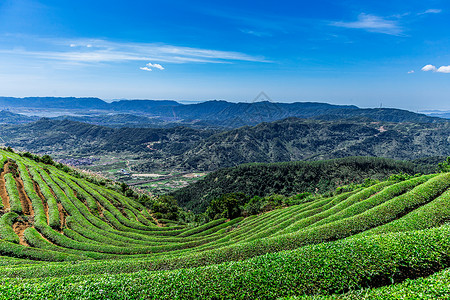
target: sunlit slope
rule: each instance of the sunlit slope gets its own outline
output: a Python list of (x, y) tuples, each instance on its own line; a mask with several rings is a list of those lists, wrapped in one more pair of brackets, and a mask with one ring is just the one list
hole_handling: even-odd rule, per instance
[(268, 212), (260, 215), (230, 220), (219, 219), (197, 227), (187, 226), (159, 227), (145, 207), (117, 192), (72, 176), (50, 165), (42, 164), (7, 151), (0, 151), (1, 158), (0, 193), (2, 201), (0, 208), (0, 297), (42, 299), (48, 294), (63, 299), (89, 297), (93, 299), (140, 298), (245, 298), (249, 299), (339, 293), (358, 288), (383, 286), (409, 278), (433, 274), (450, 266), (450, 228), (446, 224), (450, 217), (450, 173), (426, 175), (399, 182), (389, 181), (330, 197), (317, 197), (309, 202)]

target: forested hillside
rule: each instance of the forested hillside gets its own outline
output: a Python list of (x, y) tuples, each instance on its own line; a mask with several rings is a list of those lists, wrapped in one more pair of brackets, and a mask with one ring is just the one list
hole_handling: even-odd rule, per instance
[(59, 121), (44, 119), (32, 124), (1, 126), (0, 135), (6, 145), (26, 151), (51, 154), (100, 155), (111, 153), (115, 155), (131, 155), (139, 162), (133, 167), (136, 171), (149, 172), (165, 169), (178, 170), (201, 170), (210, 171), (225, 167), (230, 167), (245, 163), (260, 162), (274, 162), (329, 159), (351, 156), (372, 156), (406, 160), (434, 156), (446, 156), (450, 154), (450, 123), (423, 124), (411, 123), (385, 123), (354, 121), (324, 121), (291, 118), (270, 123), (262, 123), (254, 127), (246, 126), (229, 131), (204, 130), (181, 127), (162, 129), (140, 128), (111, 128), (70, 121)]
[(404, 123), (405, 124), (349, 121), (316, 121), (290, 118), (284, 120), (268, 123), (262, 123), (253, 127), (248, 126), (233, 130), (218, 133), (209, 137), (202, 143), (182, 154), (179, 160), (182, 167), (207, 170), (213, 170), (222, 167), (229, 167), (244, 163), (259, 162), (273, 162), (328, 159), (352, 156), (363, 156), (384, 157), (405, 160), (431, 156), (446, 156), (450, 154), (450, 123), (430, 124)]
[(242, 193), (250, 197), (257, 196), (263, 197), (275, 194), (280, 194), (286, 196), (291, 196), (302, 193), (324, 193), (332, 191), (341, 186), (351, 184), (359, 184), (368, 179), (379, 180), (384, 180), (392, 174), (403, 173), (413, 175), (419, 173), (425, 174), (437, 172), (437, 164), (407, 162), (382, 158), (366, 157), (350, 157), (348, 158), (311, 162), (292, 162), (265, 164), (246, 164), (231, 168), (222, 169), (211, 173), (197, 182), (170, 194), (175, 197), (180, 205), (197, 213), (204, 212), (212, 200), (229, 193)]

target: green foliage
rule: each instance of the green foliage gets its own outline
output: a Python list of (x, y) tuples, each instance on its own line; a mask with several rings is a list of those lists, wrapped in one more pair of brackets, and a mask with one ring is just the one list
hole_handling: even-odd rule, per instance
[(391, 175), (389, 178), (390, 181), (394, 181), (398, 182), (408, 180), (419, 176), (422, 174), (409, 175), (411, 174), (402, 173), (402, 172), (400, 173)]
[[(359, 299), (363, 300), (368, 299), (376, 300), (395, 299), (421, 299), (426, 300), (447, 299), (450, 294), (450, 287), (448, 283), (450, 280), (450, 269), (446, 269), (446, 270), (439, 272), (428, 277), (415, 279), (407, 279), (405, 282), (374, 289), (365, 289), (358, 291), (353, 291), (343, 295), (337, 295), (320, 298), (321, 299)], [(311, 299), (320, 299), (315, 297), (311, 297)]]
[(19, 238), (12, 228), (12, 226), (14, 222), (18, 217), (17, 213), (12, 212), (8, 213), (7, 213), (0, 217), (0, 239), (4, 240), (8, 242), (19, 244)]
[[(0, 215), (0, 298), (13, 299), (141, 299), (272, 299), (295, 296), (360, 298), (364, 296), (382, 299), (390, 292), (406, 297), (408, 288), (424, 289), (425, 282), (438, 285), (425, 295), (441, 295), (445, 290), (438, 281), (421, 281), (417, 276), (426, 276), (450, 267), (450, 226), (450, 173), (413, 176), (398, 173), (387, 181), (361, 180), (323, 194), (308, 191), (287, 196), (276, 193), (250, 197), (242, 193), (229, 193), (213, 199), (206, 215), (194, 215), (180, 210), (174, 198), (170, 196), (128, 198), (120, 191), (97, 185), (75, 172), (68, 172), (26, 156), (0, 151), (3, 158), (8, 157), (23, 185), (23, 191), (30, 200), (33, 214), (8, 212)], [(21, 245), (12, 227), (22, 220), (29, 227), (22, 233), (27, 246)], [(5, 178), (17, 187), (10, 172)], [(156, 226), (150, 213), (161, 218)], [(392, 283), (401, 285), (367, 290)], [(328, 184), (323, 177), (318, 184)], [(412, 284), (401, 283), (405, 278)]]
[(52, 165), (56, 164), (55, 163), (52, 158), (48, 155), (43, 155), (41, 158), (41, 162), (45, 164)]
[(249, 197), (242, 193), (229, 193), (231, 194), (226, 194), (212, 201), (209, 206), (205, 213), (208, 218), (212, 220), (223, 218), (232, 219), (239, 217), (241, 214), (242, 206), (248, 201)]
[(180, 212), (180, 210), (174, 197), (166, 195), (161, 195), (157, 200), (152, 202), (150, 207), (156, 219), (162, 219), (177, 220), (179, 216)]
[(22, 211), (22, 205), (20, 199), (18, 190), (16, 184), (16, 182), (11, 173), (9, 173), (4, 175), (6, 186), (6, 190), (8, 194), (10, 206), (10, 208), (12, 212), (21, 213)]
[(4, 150), (9, 152), (14, 153), (14, 151), (9, 145), (8, 147), (4, 148)]
[(447, 266), (445, 258), (448, 252), (436, 251), (436, 244), (448, 250), (449, 244), (448, 238), (449, 230), (447, 226), (437, 229), (369, 238), (351, 239), (336, 242), (305, 247), (297, 250), (268, 254), (238, 263), (229, 263), (189, 269), (182, 269), (166, 272), (156, 272), (142, 271), (130, 274), (75, 276), (42, 280), (11, 279), (4, 282), (0, 290), (0, 294), (8, 293), (12, 300), (19, 296), (34, 299), (44, 298), (49, 295), (58, 295), (58, 299), (70, 299), (82, 297), (93, 299), (133, 299), (140, 298), (144, 292), (146, 298), (157, 299), (197, 299), (257, 299), (320, 293), (329, 294), (385, 283), (401, 281), (406, 276), (441, 270)]
[(450, 156), (448, 157), (447, 157), (445, 161), (441, 163), (438, 164), (439, 168), (441, 172), (450, 172)]
[(46, 155), (40, 156), (32, 154), (29, 152), (25, 152), (20, 154), (22, 156), (33, 160), (37, 162), (41, 162), (48, 165), (55, 165), (55, 163), (51, 157), (52, 156)]
[(324, 194), (328, 192), (330, 196), (335, 192), (339, 193), (346, 192), (362, 187), (367, 187), (387, 178), (392, 174), (396, 174), (402, 172), (406, 174), (428, 173), (429, 171), (425, 165), (372, 157), (348, 157), (340, 159), (311, 162), (291, 162), (268, 164), (247, 164), (232, 168), (218, 170), (209, 174), (197, 182), (172, 193), (180, 205), (197, 213), (204, 212), (212, 200), (228, 193), (243, 193), (251, 197), (256, 196), (263, 197), (278, 194), (289, 196), (307, 192)]

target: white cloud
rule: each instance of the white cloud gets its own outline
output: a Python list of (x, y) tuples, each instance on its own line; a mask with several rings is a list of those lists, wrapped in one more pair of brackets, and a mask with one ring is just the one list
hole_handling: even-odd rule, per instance
[(436, 72), (443, 73), (450, 73), (450, 65), (448, 66), (442, 66), (438, 68)]
[(423, 12), (417, 14), (419, 15), (428, 14), (437, 14), (442, 12), (442, 9), (428, 9)]
[(410, 74), (415, 73), (415, 71), (413, 70), (411, 70), (406, 73)]
[(163, 70), (165, 69), (162, 65), (158, 64), (154, 63), (156, 64), (149, 63), (144, 67), (140, 67), (141, 70), (150, 71), (152, 71), (153, 68), (160, 69), (158, 70)]
[(431, 71), (439, 73), (450, 73), (450, 65), (446, 66), (442, 66), (438, 68), (436, 66), (429, 64), (422, 68), (422, 71)]
[(158, 64), (147, 63), (149, 64), (145, 65), (150, 68), (155, 68), (160, 70), (164, 70), (165, 69), (162, 65)]
[(436, 72), (437, 68), (433, 65), (430, 64), (426, 65), (420, 70), (425, 71), (431, 71)]
[[(107, 40), (97, 39), (50, 39), (34, 38), (37, 42), (26, 48), (22, 47), (6, 48), (0, 45), (0, 54), (5, 54), (17, 56), (26, 56), (34, 58), (35, 60), (58, 61), (68, 64), (73, 64), (78, 65), (82, 64), (109, 63), (117, 63), (135, 61), (156, 61), (164, 63), (175, 63), (179, 64), (190, 63), (233, 63), (237, 61), (254, 62), (262, 62), (266, 63), (271, 62), (260, 56), (249, 55), (241, 52), (225, 51), (177, 46), (153, 43), (134, 43), (112, 42)], [(159, 64), (155, 64), (149, 67), (161, 70), (165, 68)]]
[(382, 33), (392, 35), (400, 35), (402, 32), (402, 28), (399, 26), (397, 21), (384, 19), (384, 18), (368, 14), (362, 13), (358, 16), (358, 20), (353, 22), (334, 22), (330, 24), (337, 27), (360, 29), (372, 32)]

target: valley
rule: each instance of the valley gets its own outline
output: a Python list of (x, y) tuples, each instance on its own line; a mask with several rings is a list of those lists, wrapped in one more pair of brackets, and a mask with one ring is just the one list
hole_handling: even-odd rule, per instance
[(221, 128), (208, 125), (155, 127), (102, 126), (73, 120), (43, 118), (26, 121), (14, 115), (6, 115), (9, 121), (0, 127), (2, 171), (0, 177), (0, 298), (15, 299), (230, 299), (308, 299), (361, 298), (395, 292), (401, 297), (412, 290), (403, 288), (406, 283), (422, 293), (426, 288), (426, 282), (436, 282), (438, 288), (429, 294), (429, 300), (441, 292), (448, 268), (447, 222), (449, 218), (450, 166), (450, 124), (444, 120), (421, 123), (376, 121), (359, 118), (330, 120), (290, 118), (236, 128)]

